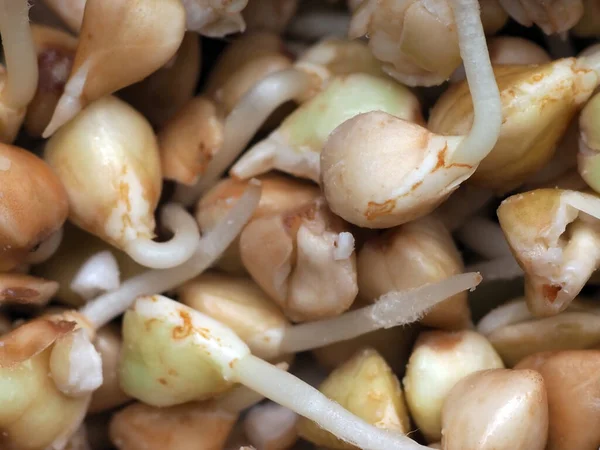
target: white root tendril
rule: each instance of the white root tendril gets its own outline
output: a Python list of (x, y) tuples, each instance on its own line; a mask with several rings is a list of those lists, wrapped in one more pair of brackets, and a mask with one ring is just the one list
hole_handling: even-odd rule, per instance
[(257, 83), (250, 91), (246, 93), (227, 117), (224, 128), (225, 139), (222, 148), (217, 152), (208, 166), (206, 172), (194, 186), (189, 187), (178, 184), (175, 199), (188, 206), (194, 204), (203, 192), (213, 186), (246, 147), (252, 138), (266, 120), (278, 107), (302, 94), (311, 87), (313, 78), (310, 74), (298, 69), (288, 69), (271, 74)]
[(105, 292), (111, 291), (120, 287), (120, 274), (117, 260), (109, 250), (104, 250), (93, 255), (84, 262), (74, 277), (70, 285), (70, 289), (86, 300), (90, 299)]
[(453, 162), (477, 165), (490, 153), (498, 139), (502, 123), (502, 106), (499, 90), (494, 75), (487, 48), (485, 36), (480, 18), (479, 3), (475, 0), (451, 0), (450, 4), (453, 11), (459, 39), (460, 52), (466, 74), (474, 110), (474, 120), (470, 132), (461, 142), (456, 150), (452, 155)]
[(54, 233), (47, 239), (40, 244), (37, 249), (29, 253), (25, 262), (28, 264), (39, 264), (47, 260), (56, 252), (60, 245), (62, 241), (63, 235), (63, 229), (62, 227)]
[(362, 420), (306, 383), (291, 374), (281, 370), (266, 362), (252, 355), (247, 355), (236, 361), (233, 368), (235, 380), (256, 391), (273, 401), (315, 422), (324, 429), (330, 432), (343, 441), (350, 443), (363, 450), (424, 450), (429, 448), (415, 442), (405, 435), (378, 428)]
[(99, 328), (125, 312), (138, 296), (151, 295), (170, 290), (197, 276), (213, 264), (228, 247), (252, 216), (260, 199), (261, 189), (260, 182), (252, 179), (245, 192), (223, 219), (210, 231), (203, 236), (195, 247), (194, 255), (183, 264), (173, 268), (162, 270), (151, 270), (125, 281), (118, 290), (103, 295), (86, 304), (80, 311), (95, 327)]
[(390, 292), (384, 295), (373, 305), (347, 312), (335, 318), (291, 326), (284, 329), (281, 335), (280, 353), (284, 354), (304, 351), (351, 339), (375, 330), (409, 324), (418, 320), (437, 304), (463, 291), (475, 288), (481, 282), (481, 276), (477, 273), (466, 273), (452, 276), (441, 281), (410, 290), (399, 292)]
[(28, 15), (29, 7), (27, 0), (0, 0), (0, 31), (2, 38), (2, 45), (7, 68), (7, 80), (1, 95), (5, 105), (15, 110), (23, 109), (31, 102), (37, 90), (39, 74), (37, 54), (34, 43)]
[(166, 204), (161, 211), (161, 219), (166, 228), (173, 232), (173, 236), (169, 241), (160, 243), (146, 238), (135, 239), (126, 245), (125, 250), (130, 257), (138, 263), (147, 267), (158, 269), (165, 269), (175, 267), (185, 262), (193, 255), (200, 237), (198, 228), (195, 220), (180, 204)]

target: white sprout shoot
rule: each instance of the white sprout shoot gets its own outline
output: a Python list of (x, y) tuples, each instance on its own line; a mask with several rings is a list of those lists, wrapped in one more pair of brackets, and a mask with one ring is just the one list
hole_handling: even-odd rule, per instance
[(511, 256), (512, 254), (500, 225), (484, 217), (473, 217), (464, 224), (457, 232), (457, 237), (465, 246), (479, 255), (487, 259), (493, 259), (507, 257)]
[(373, 304), (365, 307), (344, 313), (338, 317), (291, 326), (281, 329), (270, 330), (264, 334), (274, 341), (279, 341), (279, 354), (295, 353), (321, 347), (334, 343), (352, 339), (358, 336), (383, 328), (390, 328), (415, 322), (421, 318), (433, 307), (446, 299), (466, 290), (472, 290), (481, 282), (481, 276), (476, 273), (467, 273), (452, 276), (444, 280), (402, 292), (390, 292), (381, 296), (379, 300)]
[(105, 250), (94, 254), (87, 259), (79, 269), (73, 278), (70, 285), (70, 289), (85, 299), (88, 300), (106, 292), (118, 289), (120, 285), (120, 274), (117, 260), (111, 251)]
[(33, 98), (37, 90), (39, 73), (37, 54), (33, 40), (28, 14), (29, 9), (28, 0), (0, 0), (0, 30), (5, 60), (7, 68), (7, 79), (1, 94), (3, 103), (13, 109), (18, 110), (27, 106)]
[(60, 245), (62, 241), (63, 235), (63, 229), (62, 227), (54, 233), (48, 238), (44, 241), (33, 251), (29, 253), (25, 262), (28, 264), (39, 264), (47, 260), (56, 252)]
[(162, 208), (161, 215), (162, 223), (173, 233), (173, 237), (168, 241), (159, 243), (147, 238), (140, 238), (129, 241), (125, 246), (124, 250), (132, 259), (141, 265), (157, 269), (164, 269), (178, 266), (186, 261), (193, 255), (200, 236), (197, 224), (194, 218), (179, 204), (167, 204)]
[[(182, 331), (177, 340), (192, 343), (185, 358), (198, 358), (211, 364), (225, 383), (239, 383), (315, 422), (344, 441), (366, 450), (422, 450), (427, 449), (404, 435), (384, 430), (367, 423), (298, 378), (251, 354), (250, 350), (231, 329), (209, 317), (182, 304), (161, 296), (139, 298), (129, 313), (138, 316), (139, 320), (131, 321), (129, 326), (144, 328), (143, 333), (151, 332), (146, 326), (150, 322), (168, 333), (155, 336), (160, 339), (174, 339), (169, 329)], [(130, 382), (139, 377), (144, 378), (151, 375), (155, 369), (161, 371), (173, 370), (184, 371), (183, 367), (161, 365), (157, 369), (154, 362), (138, 366), (135, 353), (125, 357), (123, 364), (137, 365), (136, 374)], [(129, 339), (143, 339), (146, 345), (153, 335), (138, 334), (136, 330), (130, 330)], [(154, 395), (132, 385), (141, 397)], [(201, 394), (209, 396), (213, 389), (210, 383)], [(136, 341), (127, 342), (127, 332), (124, 341), (135, 352)], [(160, 345), (168, 344), (161, 341)]]
[(417, 443), (405, 435), (378, 428), (364, 421), (324, 395), (316, 389), (289, 373), (281, 370), (263, 360), (249, 354), (235, 361), (232, 381), (238, 382), (260, 393), (271, 400), (311, 420), (340, 439), (364, 450), (424, 450), (429, 448)]
[(460, 54), (463, 62), (473, 103), (474, 113), (473, 124), (468, 134), (453, 153), (451, 157), (453, 162), (472, 164), (479, 164), (492, 150), (498, 139), (502, 122), (502, 105), (487, 49), (486, 41), (479, 13), (479, 3), (475, 0), (452, 0), (450, 3), (454, 14), (456, 27), (459, 39)]
[(194, 247), (194, 254), (185, 263), (177, 267), (163, 270), (149, 270), (122, 283), (118, 290), (104, 294), (85, 305), (80, 311), (95, 327), (99, 328), (124, 313), (138, 296), (155, 294), (172, 289), (197, 276), (213, 264), (234, 240), (251, 217), (260, 199), (261, 189), (259, 182), (252, 180), (242, 196), (228, 213), (212, 230), (206, 233)]
[(486, 282), (502, 280), (510, 280), (522, 277), (524, 274), (522, 269), (518, 264), (514, 257), (512, 255), (472, 264), (465, 268), (466, 271), (478, 271)]
[(248, 92), (242, 98), (226, 118), (224, 129), (224, 142), (222, 147), (214, 156), (209, 164), (205, 173), (194, 186), (190, 187), (179, 185), (176, 192), (175, 199), (186, 205), (191, 205), (199, 198), (201, 194), (214, 185), (227, 169), (238, 157), (265, 121), (279, 106), (300, 96), (315, 86), (315, 75), (303, 70), (292, 68), (270, 74), (259, 82)]

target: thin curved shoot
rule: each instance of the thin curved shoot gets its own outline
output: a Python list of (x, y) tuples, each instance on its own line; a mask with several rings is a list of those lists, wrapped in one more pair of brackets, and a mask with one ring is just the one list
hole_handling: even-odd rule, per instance
[(222, 220), (210, 231), (201, 238), (191, 258), (181, 265), (170, 269), (147, 271), (122, 283), (119, 289), (96, 298), (81, 309), (81, 313), (86, 316), (95, 327), (99, 328), (124, 313), (138, 296), (153, 294), (166, 291), (174, 288), (197, 276), (213, 264), (241, 231), (252, 215), (259, 202), (261, 191), (260, 182), (253, 181), (235, 205)]
[(487, 47), (479, 12), (479, 3), (475, 0), (451, 0), (451, 4), (454, 14), (459, 40), (460, 51), (473, 101), (474, 113), (474, 120), (471, 130), (452, 155), (452, 160), (459, 163), (478, 164), (490, 153), (498, 139), (502, 122), (502, 106), (498, 87), (496, 83)]

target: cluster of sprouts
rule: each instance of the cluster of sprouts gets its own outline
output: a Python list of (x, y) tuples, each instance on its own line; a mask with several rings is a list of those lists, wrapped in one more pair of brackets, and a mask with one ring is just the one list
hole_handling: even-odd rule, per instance
[[(0, 0), (0, 30), (4, 66), (0, 66), (0, 448), (14, 450), (187, 450), (288, 450), (304, 445), (341, 450), (597, 450), (599, 443), (600, 304), (597, 290), (600, 249), (600, 46), (581, 47), (600, 34), (596, 2), (588, 0), (108, 0)], [(541, 29), (540, 38), (533, 42), (528, 26)]]

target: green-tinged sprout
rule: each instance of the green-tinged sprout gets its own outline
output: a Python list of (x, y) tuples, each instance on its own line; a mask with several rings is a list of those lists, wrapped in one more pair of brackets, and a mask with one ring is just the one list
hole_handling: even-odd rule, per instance
[(511, 367), (527, 356), (547, 351), (570, 350), (592, 348), (600, 343), (600, 310), (592, 302), (586, 303), (576, 301), (572, 302), (564, 312), (555, 316), (546, 318), (535, 318), (530, 312), (524, 299), (518, 299), (493, 310), (484, 317), (478, 324), (477, 329), (488, 338), (507, 366)]
[(432, 331), (424, 332), (419, 336), (408, 363), (407, 370), (403, 383), (407, 402), (412, 418), (429, 443), (439, 441), (442, 436), (442, 410), (443, 404), (452, 388), (459, 380), (472, 373), (482, 370), (504, 367), (502, 360), (485, 337), (473, 331), (466, 330), (458, 332)]
[(382, 450), (391, 448), (416, 450), (425, 448), (404, 436), (381, 430), (365, 422), (294, 376), (252, 355), (249, 349), (233, 331), (220, 323), (185, 306), (164, 297), (155, 296), (136, 299), (133, 309), (125, 314), (123, 330), (124, 338), (124, 349), (121, 367), (121, 383), (125, 391), (152, 406), (165, 406), (174, 405), (202, 398), (210, 398), (229, 388), (235, 383), (240, 383), (282, 405), (313, 421), (339, 438), (363, 449)]
[[(0, 210), (3, 218), (0, 227), (0, 271), (5, 272), (16, 268), (19, 264), (40, 261), (36, 256), (45, 257), (53, 250), (56, 239), (60, 237), (60, 230), (67, 217), (68, 211), (68, 198), (60, 179), (44, 161), (24, 149), (4, 144), (0, 144), (0, 182)], [(34, 250), (39, 247), (41, 254), (36, 254)], [(47, 242), (51, 245), (48, 247), (40, 245)]]
[(580, 133), (579, 138), (578, 169), (581, 176), (591, 188), (600, 193), (600, 94), (596, 94), (587, 104), (580, 115), (579, 122)]
[(600, 265), (600, 228), (597, 220), (600, 216), (600, 200), (594, 195), (559, 189), (541, 189), (522, 194), (517, 194), (505, 200), (498, 209), (500, 224), (515, 258), (525, 273), (525, 295), (529, 308), (535, 316), (547, 316), (556, 314), (566, 309), (572, 300), (577, 296), (592, 274)]
[(0, 65), (0, 142), (7, 143), (12, 143), (16, 137), (25, 116), (26, 107), (34, 97), (38, 84), (39, 73), (37, 56), (28, 15), (29, 5), (27, 0), (1, 0), (0, 5), (0, 33), (2, 37), (3, 54), (6, 65), (6, 70)]
[(248, 178), (275, 169), (318, 182), (320, 177), (320, 153), (329, 134), (340, 124), (358, 114), (370, 111), (383, 111), (410, 122), (422, 123), (422, 117), (418, 100), (407, 88), (391, 80), (366, 74), (355, 73), (334, 78), (328, 83), (326, 88), (287, 117), (279, 127), (267, 138), (254, 146), (237, 161), (230, 173), (237, 178)]
[[(62, 320), (58, 317), (36, 319), (19, 327), (2, 337), (0, 349), (0, 400), (2, 407), (0, 414), (0, 425), (3, 447), (28, 450), (44, 450), (48, 448), (62, 448), (83, 421), (89, 404), (91, 393), (78, 392), (77, 397), (60, 390), (59, 386), (66, 387), (84, 387), (84, 380), (90, 380), (98, 376), (98, 372), (88, 370), (89, 357), (94, 358), (92, 353), (80, 353), (76, 347), (72, 347), (74, 335), (78, 335), (77, 341), (81, 343), (80, 339), (88, 339), (84, 331), (74, 322)], [(63, 357), (68, 352), (71, 356), (69, 367), (73, 376), (65, 385), (56, 379), (63, 380), (64, 368), (52, 365), (53, 359)]]
[[(306, 59), (301, 57), (291, 68), (268, 74), (259, 80), (249, 89), (228, 114), (224, 126), (225, 139), (223, 145), (211, 161), (201, 179), (193, 187), (180, 189), (175, 197), (187, 204), (192, 204), (203, 192), (212, 187), (246, 147), (252, 138), (265, 122), (279, 107), (292, 100), (298, 103), (306, 102), (320, 92), (332, 77), (339, 74), (365, 73), (369, 74), (377, 70), (378, 64), (372, 65), (368, 57), (365, 57), (364, 47), (359, 49), (351, 41), (338, 41), (334, 46), (327, 40), (316, 44), (308, 50)], [(233, 71), (237, 68), (244, 71), (243, 61), (247, 64), (254, 52), (245, 53), (262, 35), (251, 34), (248, 38), (235, 42), (240, 44), (225, 54), (217, 67), (217, 73), (224, 79), (220, 83), (213, 73), (209, 79), (207, 92), (216, 96), (219, 88), (225, 87), (225, 83), (231, 79)], [(265, 44), (257, 45), (257, 57), (275, 53), (274, 49), (282, 41), (271, 36)], [(233, 55), (241, 59), (238, 64), (234, 64)]]
[[(371, 302), (387, 292), (395, 290), (399, 291), (416, 287), (441, 280), (464, 271), (462, 260), (450, 234), (438, 218), (428, 216), (415, 221), (387, 231), (366, 241), (358, 253), (357, 264), (359, 299), (363, 302)], [(467, 292), (461, 293), (436, 306), (421, 321), (422, 325), (444, 329), (462, 329), (471, 325), (469, 308), (467, 302)]]
[[(483, 160), (470, 180), (473, 184), (501, 192), (508, 192), (525, 182), (551, 159), (559, 142), (564, 135), (579, 107), (589, 99), (599, 82), (598, 75), (592, 70), (579, 68), (575, 58), (568, 58), (537, 66), (499, 66), (495, 68), (495, 77), (500, 91), (503, 121), (498, 139), (490, 153)], [(431, 112), (428, 124), (433, 132), (453, 135), (467, 133), (476, 115), (469, 93), (469, 87), (465, 81), (454, 85), (442, 95)]]
[(477, 110), (472, 127), (467, 135), (447, 136), (435, 134), (421, 126), (380, 111), (360, 114), (338, 126), (330, 136), (321, 153), (321, 180), (325, 195), (332, 211), (351, 223), (368, 228), (386, 228), (402, 224), (428, 214), (441, 203), (465, 180), (471, 176), (481, 161), (493, 148), (499, 135), (502, 118), (501, 103), (488, 55), (477, 2), (473, 0), (452, 0), (461, 51), (474, 104)]
[(499, 0), (506, 11), (513, 19), (522, 25), (529, 27), (535, 24), (539, 27), (548, 35), (566, 32), (573, 27), (577, 23), (584, 13), (584, 9), (582, 0), (554, 0), (550, 2), (535, 0)]
[[(410, 429), (410, 421), (402, 390), (399, 381), (385, 361), (376, 351), (370, 348), (366, 348), (359, 351), (350, 359), (333, 371), (319, 387), (320, 392), (341, 405), (367, 422), (379, 428), (390, 430), (404, 434), (408, 433)], [(306, 418), (300, 418), (298, 425), (298, 429), (300, 436), (318, 446), (335, 449), (354, 449), (355, 447), (345, 442), (341, 441)]]
[(77, 46), (77, 39), (64, 31), (47, 26), (37, 25), (32, 25), (32, 34), (37, 53), (39, 72), (39, 79), (36, 93), (27, 108), (24, 126), (28, 134), (39, 139), (48, 124), (64, 88), (73, 62)]
[[(350, 36), (354, 38), (365, 35), (369, 36), (369, 45), (375, 57), (382, 61), (384, 71), (401, 82), (410, 86), (429, 86), (441, 84), (449, 78), (452, 73), (460, 64), (459, 35), (451, 7), (452, 2), (448, 0), (425, 1), (421, 0), (400, 1), (394, 0), (364, 0), (354, 12), (350, 28)], [(486, 33), (493, 33), (502, 27), (507, 17), (495, 0), (480, 1), (481, 15), (481, 22)]]
[(163, 125), (188, 101), (192, 98), (196, 89), (201, 69), (201, 56), (200, 39), (196, 33), (187, 32), (171, 63), (164, 66), (143, 80), (126, 88), (118, 94), (131, 104), (139, 111), (155, 126), (159, 127)]
[[(320, 190), (316, 185), (293, 177), (288, 177), (272, 172), (259, 177), (262, 187), (260, 203), (254, 213), (253, 218), (257, 218), (274, 214), (278, 214), (296, 209), (312, 202), (320, 196)], [(230, 178), (225, 178), (213, 186), (199, 201), (196, 207), (195, 217), (202, 233), (212, 230), (227, 213), (235, 202), (241, 196), (248, 185), (248, 181), (243, 181)], [(246, 270), (241, 260), (238, 237), (237, 237), (215, 266), (221, 270), (235, 274), (245, 274)]]
[(442, 448), (446, 450), (544, 450), (546, 446), (549, 421), (547, 391), (542, 378), (536, 371), (530, 370), (493, 369), (474, 373), (460, 380), (450, 391), (444, 403), (442, 415)]
[[(70, 75), (52, 118), (43, 135), (47, 139), (59, 128), (72, 119), (88, 104), (143, 79), (161, 67), (173, 57), (183, 40), (185, 28), (185, 11), (180, 0), (164, 0), (160, 2), (138, 2), (108, 3), (103, 0), (87, 0), (78, 46)], [(163, 26), (166, 22), (170, 26)]]
[(600, 430), (597, 425), (600, 420), (600, 411), (598, 407), (600, 400), (600, 383), (598, 383), (597, 375), (600, 368), (600, 350), (571, 350), (567, 351), (539, 353), (525, 359), (516, 366), (520, 369), (533, 369), (542, 375), (547, 392), (549, 411), (549, 421), (547, 450), (561, 450), (572, 449), (591, 450), (596, 449), (600, 440)]
[(154, 212), (159, 200), (162, 184), (158, 147), (156, 138), (150, 125), (143, 116), (126, 103), (112, 96), (107, 96), (92, 103), (50, 139), (45, 147), (45, 159), (59, 176), (68, 193), (70, 205), (70, 220), (78, 226), (124, 251), (141, 265), (156, 268), (166, 268), (178, 265), (189, 259), (195, 249), (199, 234), (195, 221), (179, 204), (168, 204), (162, 210), (162, 223), (174, 234), (169, 242), (159, 243), (153, 241), (155, 224)]

